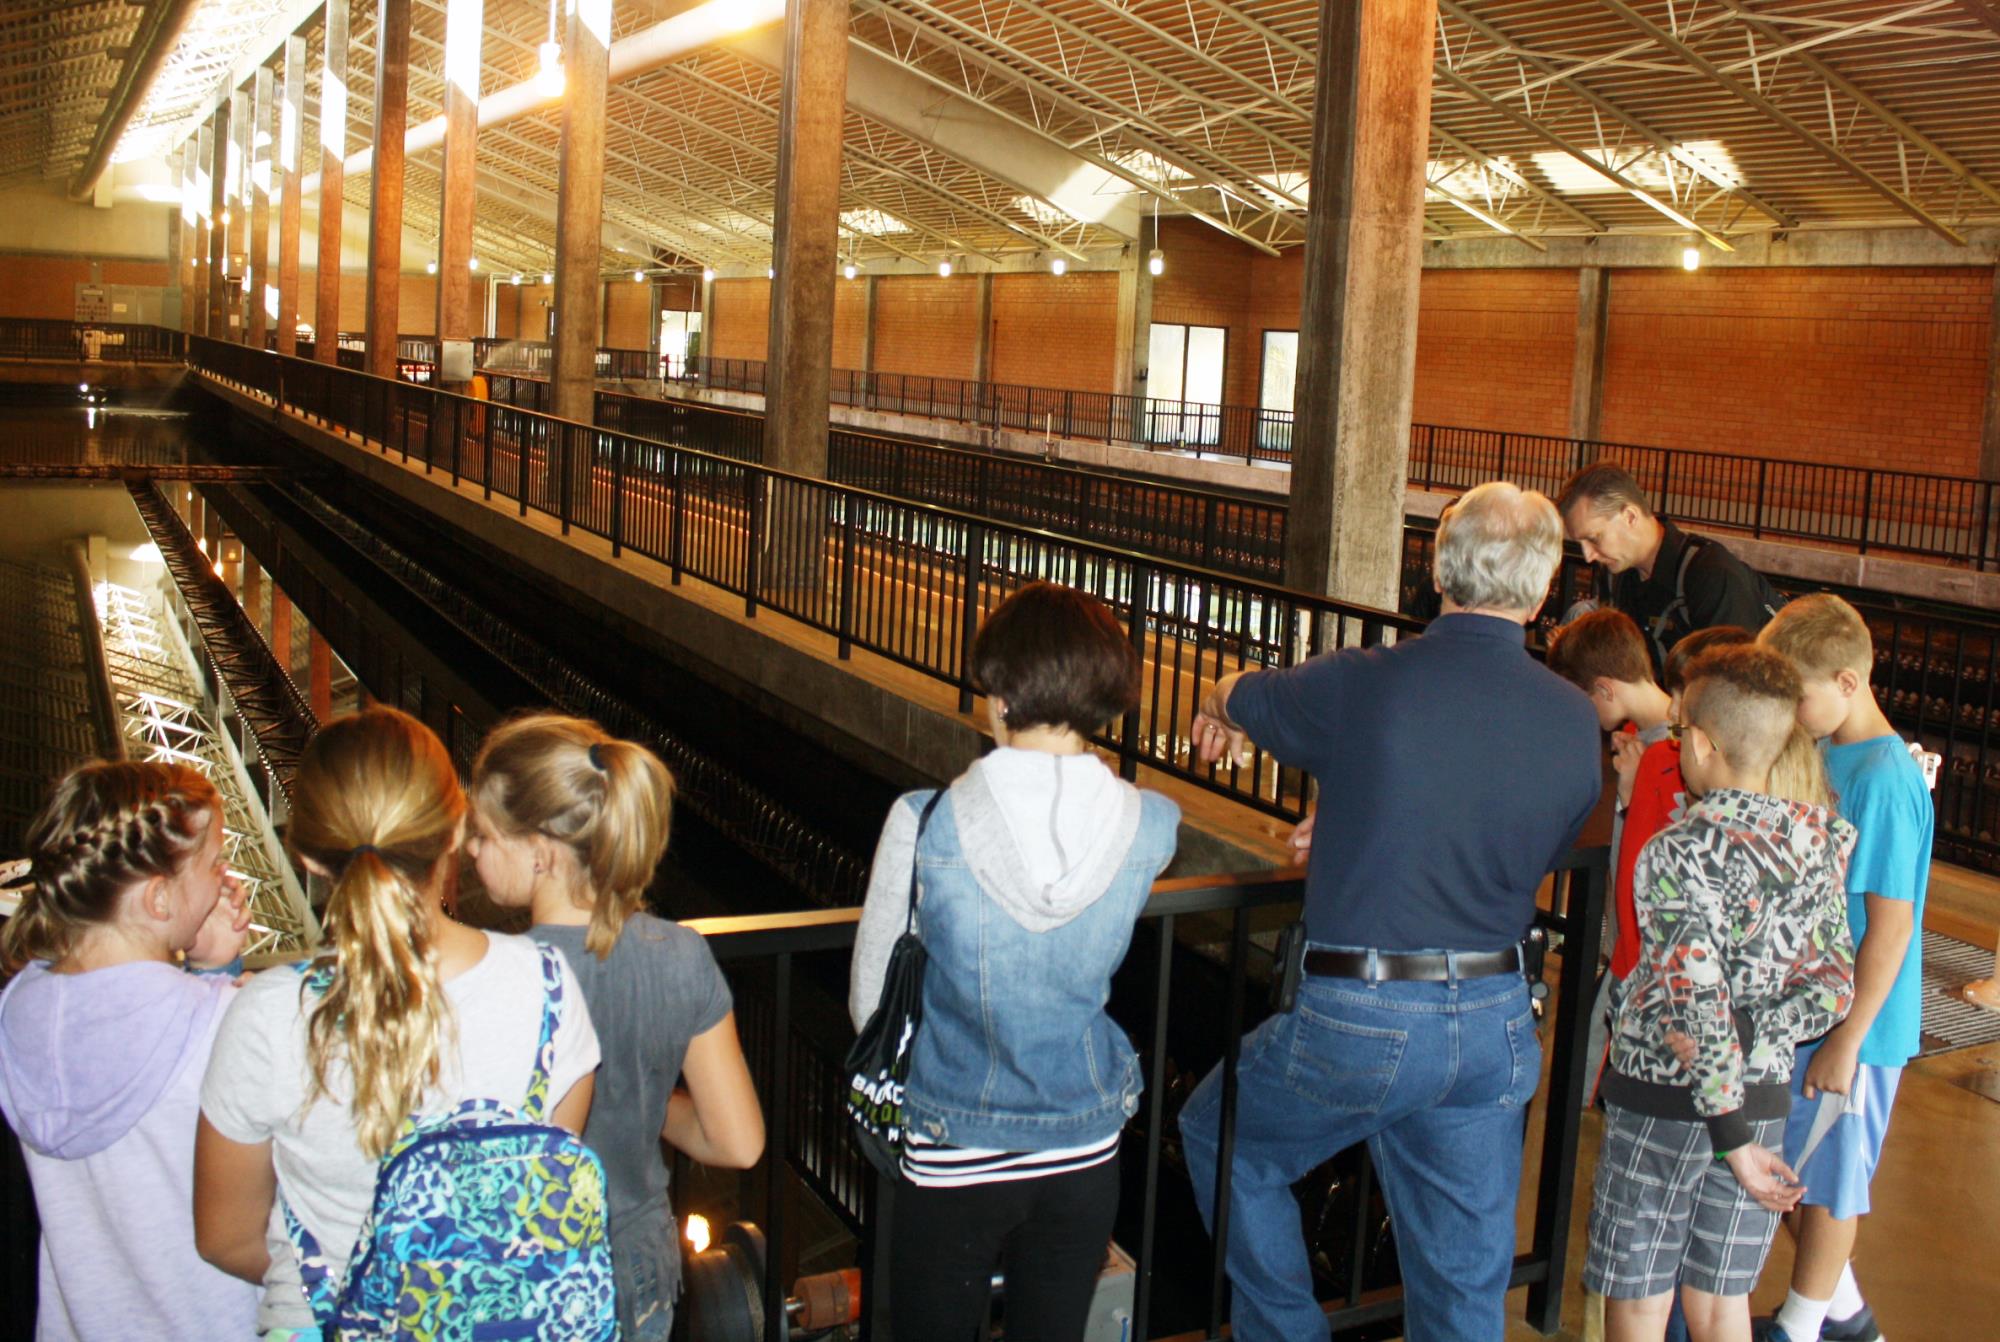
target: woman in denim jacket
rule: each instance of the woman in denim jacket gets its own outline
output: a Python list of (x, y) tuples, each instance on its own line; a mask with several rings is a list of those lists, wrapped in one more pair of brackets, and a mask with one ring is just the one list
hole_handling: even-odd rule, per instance
[(1154, 880), (1173, 856), (1179, 813), (1172, 801), (1121, 781), (1088, 747), (1086, 736), (1137, 703), (1140, 665), (1127, 636), (1103, 602), (1073, 589), (1037, 582), (1016, 593), (988, 618), (975, 641), (971, 671), (986, 698), (995, 748), (952, 783), (919, 831), (928, 792), (906, 794), (893, 806), (879, 843), (855, 949), (849, 1008), (859, 1027), (879, 1001), (889, 950), (904, 926), (913, 862), (919, 877), (918, 929), (930, 960), (905, 1100), (909, 1131), (891, 1231), (890, 1296), (898, 1335), (952, 1342), (979, 1336), (996, 1265), (1004, 1269), (1008, 1334), (1043, 1342), (1079, 1342), (1116, 1213), (1118, 1136), (1138, 1102), (1143, 1080), (1131, 1042), (1105, 1012), (1111, 983)]

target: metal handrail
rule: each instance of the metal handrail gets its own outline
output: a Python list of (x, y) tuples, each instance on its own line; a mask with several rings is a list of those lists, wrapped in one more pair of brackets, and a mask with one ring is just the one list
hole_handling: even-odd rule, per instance
[(1186, 734), (1196, 685), (1234, 669), (1290, 665), (1327, 648), (1380, 643), (1422, 627), (1416, 619), (1116, 547), (804, 476), (426, 387), (200, 338), (190, 352), (196, 367), (333, 428), (516, 503), (610, 542), (614, 558), (629, 548), (666, 566), (674, 583), (687, 573), (744, 598), (746, 616), (768, 607), (835, 637), (843, 659), (858, 646), (956, 688), (961, 712), (972, 707), (970, 644), (983, 615), (1019, 585), (1046, 576), (1091, 590), (1124, 613), (1132, 639), (1156, 658), (1145, 702), (1099, 743), (1116, 754), (1127, 778), (1151, 767), (1285, 818), (1302, 817), (1312, 794), (1310, 779), (1260, 753), (1246, 766), (1201, 767)]

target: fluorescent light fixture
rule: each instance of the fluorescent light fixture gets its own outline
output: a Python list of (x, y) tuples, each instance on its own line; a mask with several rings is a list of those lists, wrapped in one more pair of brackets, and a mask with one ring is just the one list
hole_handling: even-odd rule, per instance
[(1063, 276), (1067, 270), (1067, 262), (1065, 258), (1057, 256), (1050, 263), (1051, 272), (1057, 276)]

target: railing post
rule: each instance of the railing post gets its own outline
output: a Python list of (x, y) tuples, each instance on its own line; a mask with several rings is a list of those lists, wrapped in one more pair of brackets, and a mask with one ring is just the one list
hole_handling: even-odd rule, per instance
[(1662, 515), (1671, 517), (1673, 513), (1671, 506), (1671, 478), (1675, 454), (1670, 451), (1662, 453), (1663, 460), (1658, 507), (1657, 511)]
[(625, 488), (625, 454), (630, 441), (621, 435), (614, 438), (611, 534), (612, 557), (616, 559), (622, 556), (622, 530)]
[(669, 563), (672, 585), (678, 586), (681, 582), (683, 569), (684, 504), (681, 477), (681, 454), (675, 449), (669, 452)]
[(1767, 496), (1768, 459), (1759, 458), (1755, 504), (1752, 522), (1753, 537), (1762, 537), (1763, 526)]
[(1858, 541), (1858, 553), (1863, 555), (1867, 554), (1872, 508), (1873, 486), (1876, 472), (1867, 469), (1864, 473), (1864, 490), (1860, 518)]
[(1994, 504), (1994, 485), (1990, 482), (1981, 482), (1978, 486), (1981, 498), (1978, 552), (1975, 557), (1975, 571), (1984, 573), (1988, 560), (1992, 515)]
[[(1140, 665), (1144, 665), (1145, 639), (1150, 602), (1152, 570), (1151, 565), (1134, 562), (1130, 572), (1130, 590), (1128, 598), (1130, 640)], [(1119, 773), (1127, 782), (1137, 781), (1141, 706), (1136, 706), (1125, 714), (1121, 736)]]
[(566, 421), (553, 421), (557, 449), (556, 458), (551, 464), (559, 471), (557, 495), (561, 534), (567, 536), (570, 530), (571, 498), (572, 487), (571, 474), (571, 436), (568, 430), (570, 426)]
[(492, 478), (493, 474), (492, 449), (495, 422), (497, 417), (497, 407), (489, 402), (483, 406), (481, 425), (482, 449), (482, 470), (484, 498), (490, 501), (492, 494)]
[(837, 656), (843, 660), (851, 658), (854, 614), (856, 533), (862, 500), (851, 490), (844, 493), (840, 553), (840, 586), (837, 619), (838, 643)]
[(980, 587), (983, 569), (985, 528), (977, 523), (968, 523), (966, 529), (960, 595), (960, 640), (958, 673), (959, 695), (958, 712), (971, 713), (974, 695), (970, 675), (973, 646), (977, 630)]
[(1510, 435), (1503, 430), (1499, 436), (1498, 461), (1494, 478), (1503, 480), (1507, 478), (1506, 465)]
[(745, 467), (744, 472), (746, 519), (745, 612), (747, 617), (754, 617), (758, 603), (760, 555), (765, 514), (763, 478), (755, 468)]

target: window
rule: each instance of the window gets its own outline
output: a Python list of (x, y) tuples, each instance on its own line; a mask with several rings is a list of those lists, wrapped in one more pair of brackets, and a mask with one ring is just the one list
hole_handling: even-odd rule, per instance
[(668, 361), (669, 376), (680, 376), (690, 352), (689, 347), (692, 336), (698, 350), (701, 325), (701, 312), (664, 311), (660, 313), (661, 326), (659, 351), (662, 358)]
[(1284, 451), (1290, 447), (1298, 348), (1298, 331), (1266, 331), (1263, 335), (1259, 407), (1271, 413), (1258, 416), (1257, 438), (1259, 447)]
[(1155, 323), (1150, 328), (1148, 380), (1149, 395), (1147, 440), (1209, 446), (1218, 441), (1226, 345), (1226, 329), (1218, 327)]

